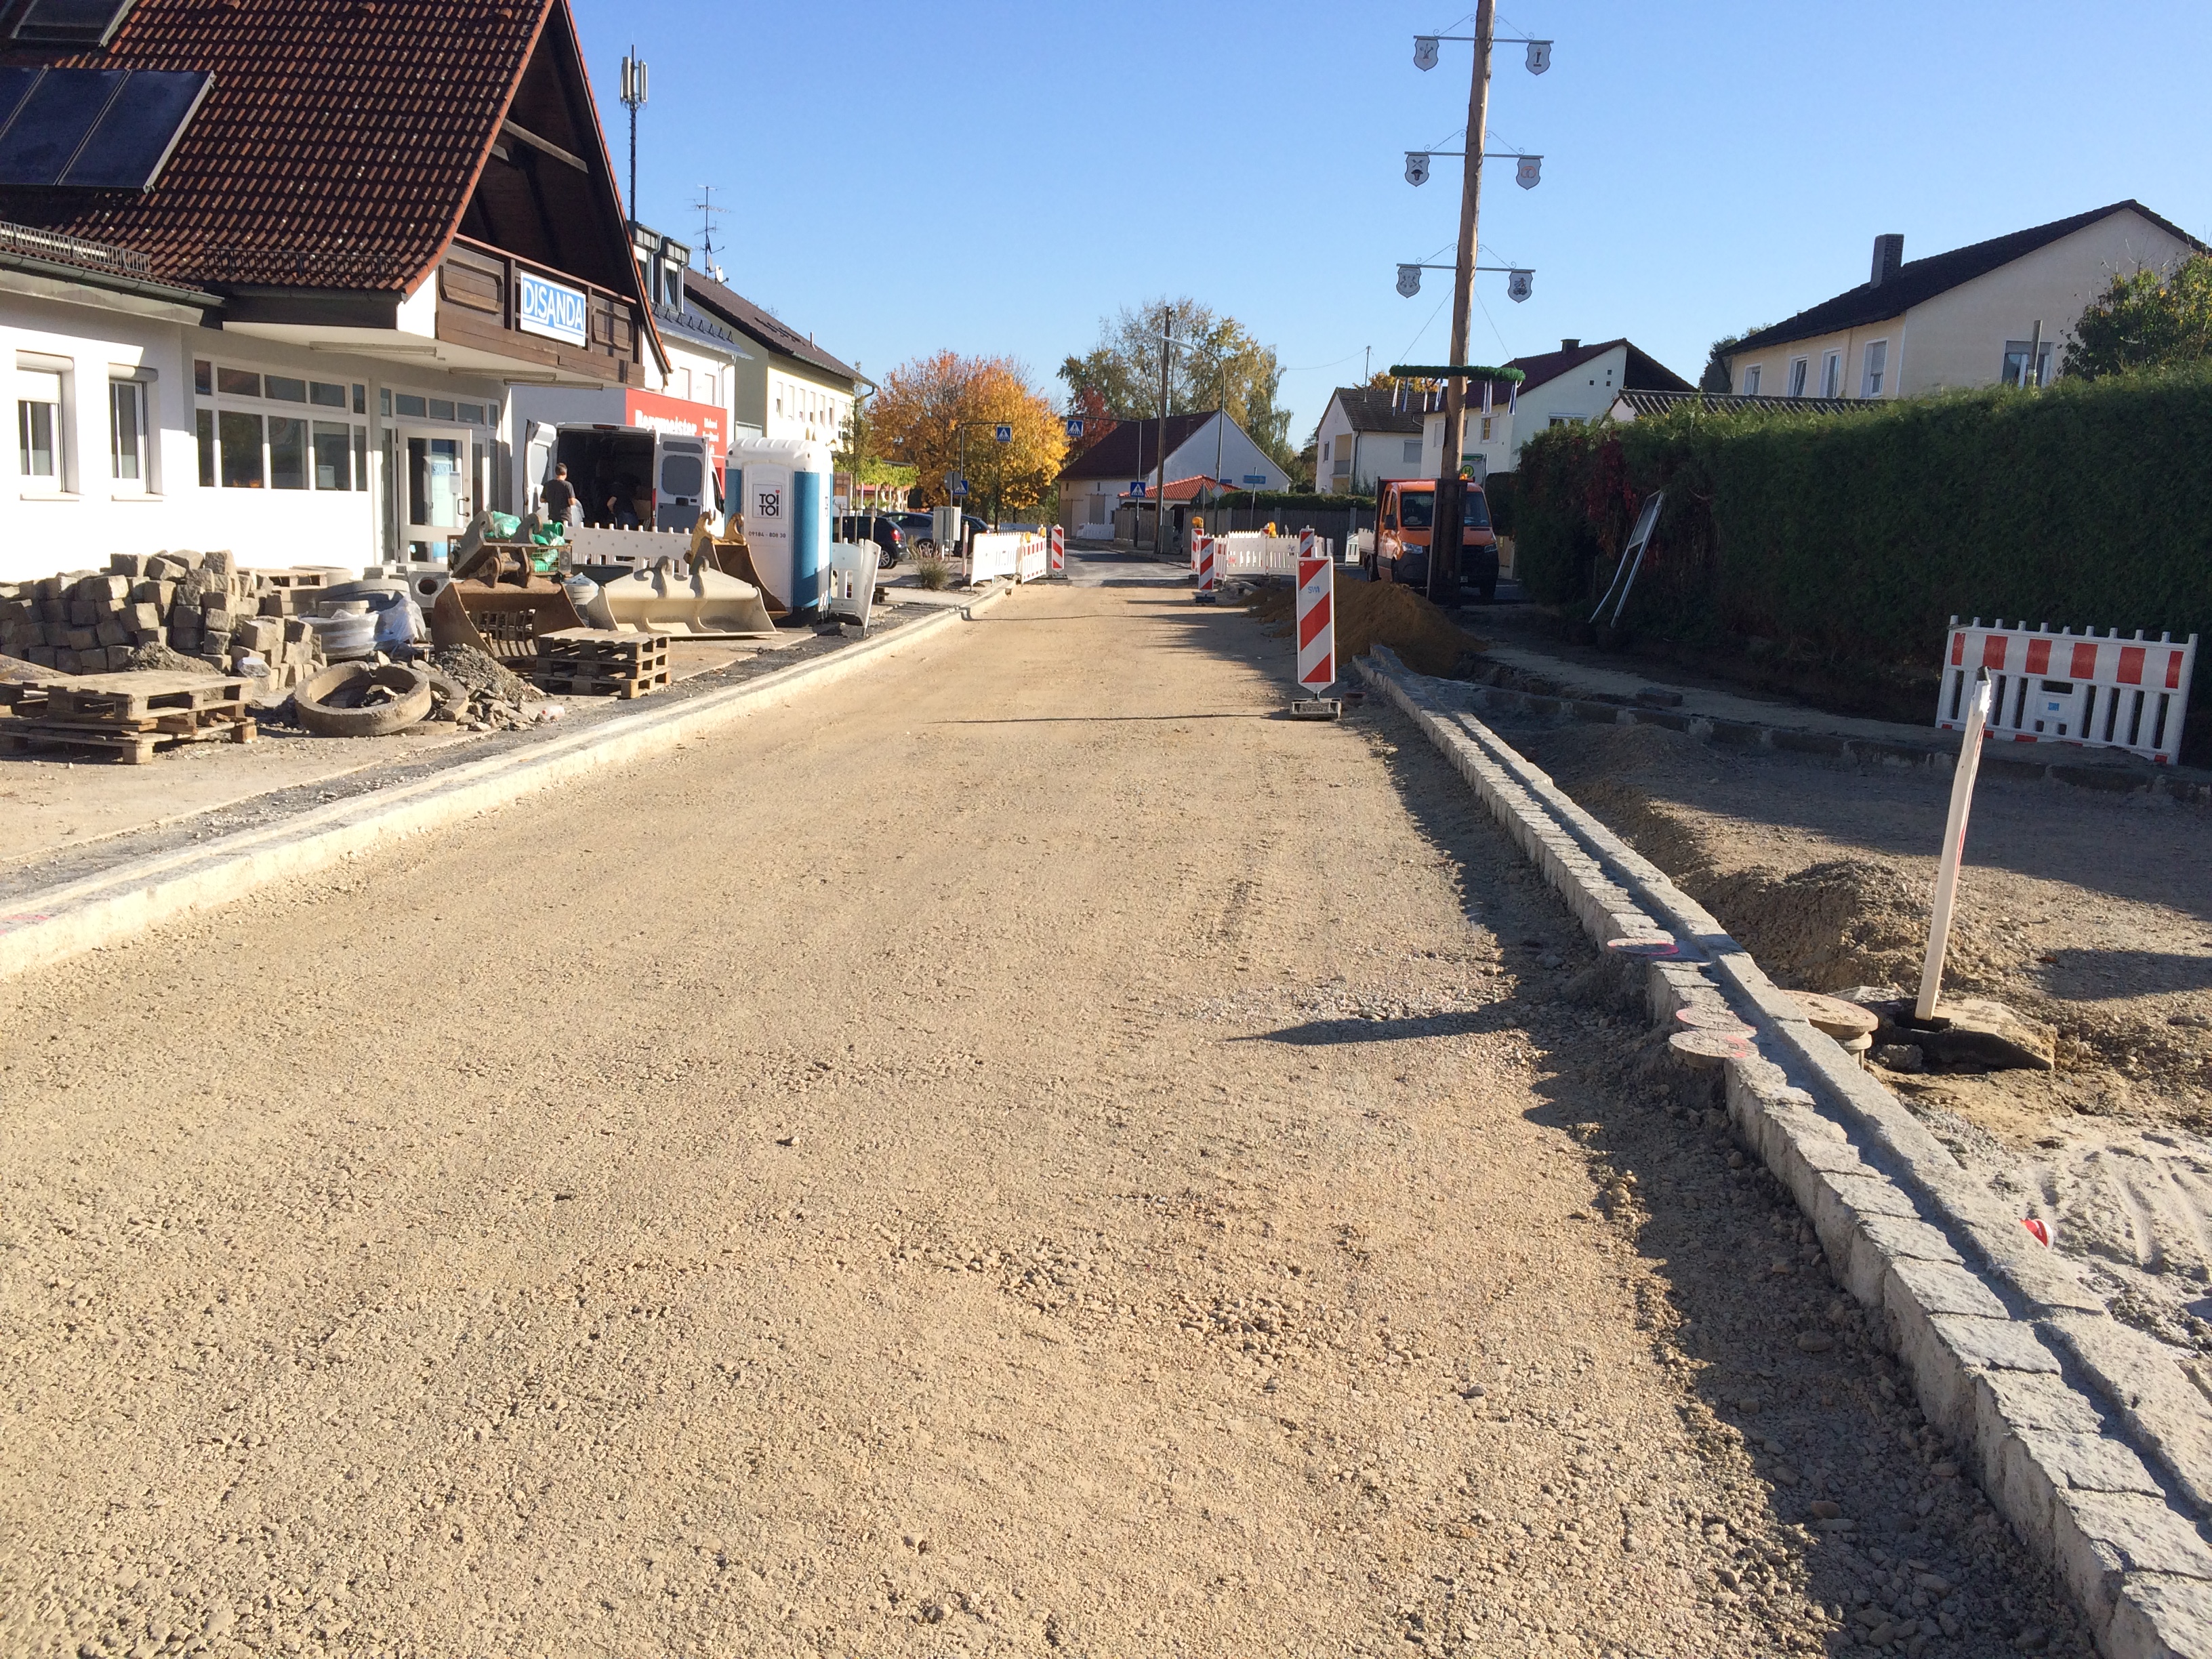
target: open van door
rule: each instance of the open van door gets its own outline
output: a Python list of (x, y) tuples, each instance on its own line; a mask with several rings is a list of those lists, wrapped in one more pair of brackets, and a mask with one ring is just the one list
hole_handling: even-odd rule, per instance
[(709, 501), (709, 474), (705, 444), (702, 439), (666, 435), (660, 437), (654, 518), (656, 530), (690, 532), (695, 526), (704, 505)]
[(520, 507), (522, 513), (542, 510), (542, 491), (544, 484), (550, 480), (554, 466), (555, 428), (552, 423), (532, 420), (527, 425), (523, 483), (525, 497)]

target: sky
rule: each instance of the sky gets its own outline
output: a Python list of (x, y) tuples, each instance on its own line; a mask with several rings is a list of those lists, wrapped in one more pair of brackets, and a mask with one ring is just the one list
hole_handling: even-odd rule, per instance
[[(714, 185), (715, 254), (731, 285), (872, 377), (937, 349), (1012, 357), (1058, 399), (1054, 372), (1120, 306), (1185, 294), (1237, 319), (1279, 353), (1295, 440), (1308, 438), (1334, 385), (1358, 383), (1364, 362), (1441, 362), (1449, 345), (1449, 272), (1428, 271), (1415, 299), (1395, 294), (1397, 263), (1451, 258), (1462, 163), (1441, 157), (1425, 187), (1404, 181), (1407, 149), (1461, 149), (1472, 47), (1446, 42), (1431, 72), (1413, 64), (1415, 33), (1472, 33), (1472, 11), (1401, 0), (825, 0), (770, 6), (689, 0), (572, 0), (617, 178), (628, 179), (618, 62), (632, 46), (650, 67), (650, 100), (638, 118), (638, 217), (696, 243), (702, 185)], [(1469, 356), (1478, 362), (1623, 336), (1693, 380), (1714, 338), (1778, 320), (1866, 280), (1875, 236), (1902, 232), (1907, 260), (2130, 198), (2212, 241), (2212, 108), (2200, 82), (2212, 52), (2212, 4), (2169, 0), (2084, 8), (2033, 0), (1757, 0), (1756, 3), (1502, 0), (1498, 33), (1553, 39), (1550, 70), (1528, 74), (1520, 46), (1501, 47), (1492, 76), (1490, 148), (1541, 154), (1542, 182), (1521, 191), (1508, 161), (1486, 167), (1480, 262), (1533, 268), (1533, 297), (1510, 301), (1502, 274), (1479, 276)]]

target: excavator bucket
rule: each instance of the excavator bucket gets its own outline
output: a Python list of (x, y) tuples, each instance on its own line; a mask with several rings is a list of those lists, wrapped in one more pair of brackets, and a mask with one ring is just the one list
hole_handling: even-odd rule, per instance
[(560, 581), (532, 572), (528, 555), (518, 547), (486, 542), (453, 564), (453, 578), (439, 593), (428, 617), (433, 642), (441, 646), (465, 643), (507, 663), (534, 663), (537, 635), (585, 625)]
[(672, 560), (661, 559), (652, 568), (637, 570), (601, 584), (600, 593), (615, 627), (624, 631), (651, 632), (700, 639), (774, 635), (775, 627), (758, 586), (714, 569), (694, 565), (686, 574), (679, 574)]

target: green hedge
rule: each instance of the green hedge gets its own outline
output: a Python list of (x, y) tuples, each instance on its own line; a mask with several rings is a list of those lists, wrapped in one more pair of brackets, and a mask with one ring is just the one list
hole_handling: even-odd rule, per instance
[[(1626, 424), (1550, 428), (1523, 447), (1517, 476), (1517, 565), (1532, 598), (1588, 607), (1606, 585), (1644, 494), (1663, 486), (1668, 501), (1626, 618), (1638, 631), (1692, 647), (1749, 641), (1790, 658), (1867, 669), (1936, 662), (1951, 616), (2212, 636), (2212, 367), (2201, 365), (2022, 391), (2002, 389), (1903, 400), (1830, 416), (1758, 410), (1717, 415), (1689, 407)], [(2192, 702), (2212, 701), (2212, 673), (2198, 677)]]
[(1213, 506), (1240, 509), (1282, 507), (1290, 510), (1342, 512), (1353, 507), (1371, 510), (1376, 504), (1373, 496), (1284, 491), (1239, 491), (1224, 493), (1214, 501)]

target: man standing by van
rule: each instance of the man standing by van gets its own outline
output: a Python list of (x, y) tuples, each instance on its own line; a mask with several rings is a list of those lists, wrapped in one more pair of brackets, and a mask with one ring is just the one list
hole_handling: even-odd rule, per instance
[(550, 519), (562, 524), (565, 533), (574, 509), (575, 492), (568, 480), (568, 468), (565, 463), (556, 465), (553, 478), (546, 483), (542, 492), (544, 506)]

